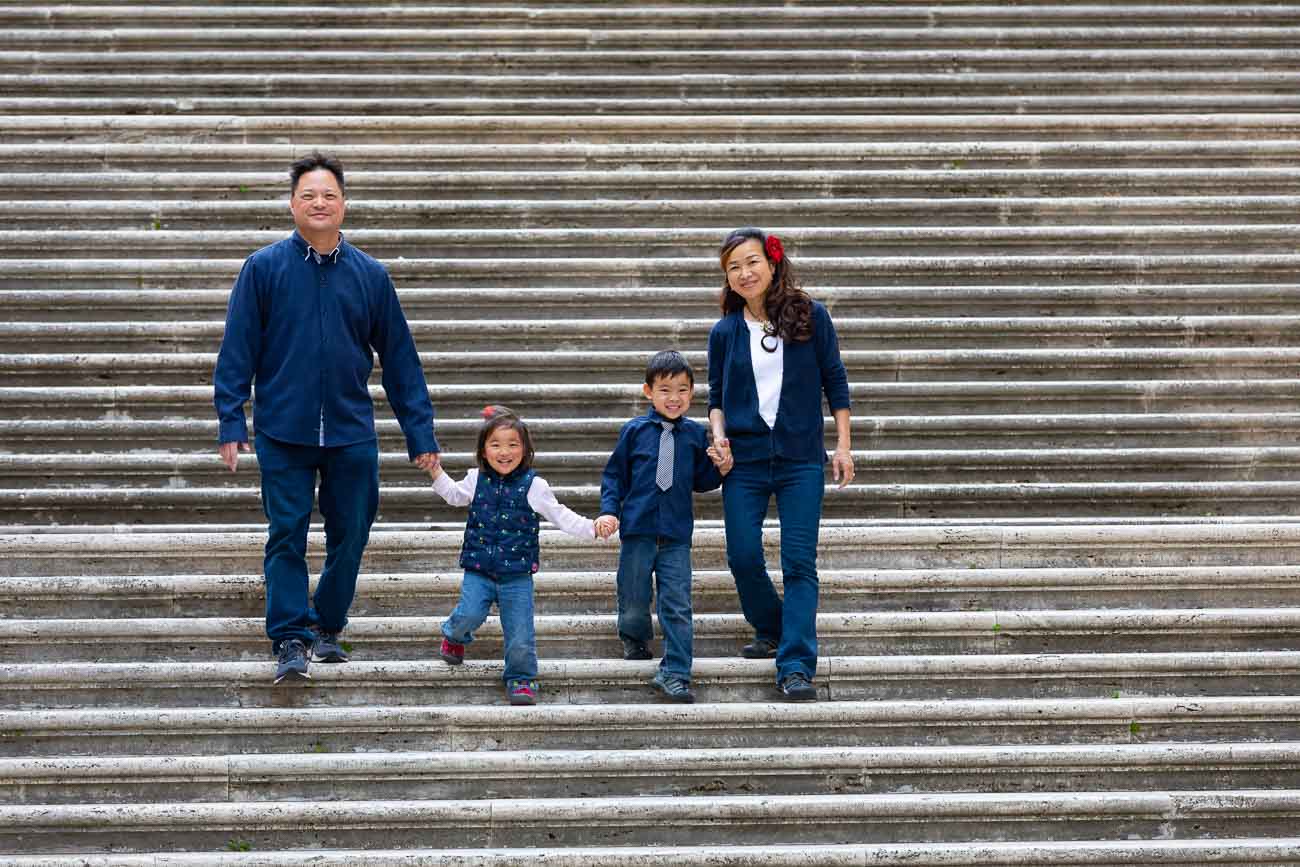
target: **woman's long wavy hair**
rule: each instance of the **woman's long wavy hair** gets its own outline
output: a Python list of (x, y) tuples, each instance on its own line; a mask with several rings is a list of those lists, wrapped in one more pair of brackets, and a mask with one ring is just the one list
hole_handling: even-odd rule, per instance
[[(812, 299), (803, 289), (787, 254), (778, 263), (767, 257), (773, 271), (772, 282), (764, 298), (765, 312), (769, 321), (775, 325), (777, 336), (786, 341), (806, 341), (812, 338)], [(766, 252), (768, 235), (755, 227), (743, 227), (728, 234), (720, 247), (719, 260), (724, 272), (724, 281), (720, 297), (720, 306), (724, 315), (744, 309), (745, 299), (731, 289), (725, 275), (728, 257), (735, 248), (749, 240), (757, 240)]]

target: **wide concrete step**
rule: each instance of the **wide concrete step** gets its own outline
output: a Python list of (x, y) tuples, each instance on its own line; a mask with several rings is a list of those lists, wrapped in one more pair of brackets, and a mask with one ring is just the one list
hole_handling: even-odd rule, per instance
[[(1270, 446), (1300, 440), (1300, 413), (1273, 412), (1181, 413), (1146, 413), (914, 416), (854, 416), (851, 421), (855, 443), (875, 452), (945, 449), (1052, 448), (1121, 449)], [(0, 420), (0, 446), (16, 458), (31, 461), (44, 454), (115, 455), (144, 449), (173, 455), (205, 448), (217, 441), (218, 429), (216, 418), (118, 420), (51, 418)], [(583, 418), (529, 418), (529, 429), (549, 452), (572, 451), (615, 440), (627, 417), (591, 417)], [(480, 423), (470, 418), (447, 417), (445, 406), (435, 425), (444, 448), (468, 448), (475, 439)], [(381, 452), (402, 452), (406, 444), (395, 419), (381, 417), (376, 424)], [(835, 448), (835, 430), (827, 417), (827, 449)], [(627, 413), (645, 412), (645, 405), (637, 405)]]
[[(952, 612), (1020, 611), (1023, 616), (1042, 609), (1126, 608), (1164, 615), (1168, 609), (1277, 608), (1300, 607), (1300, 565), (1157, 566), (881, 569), (819, 569), (819, 610), (823, 612)], [(165, 618), (262, 617), (265, 610), (265, 580), (257, 573), (125, 575), (104, 574), (7, 577), (0, 585), (0, 616), (7, 619), (70, 618)], [(350, 616), (372, 618), (398, 616), (431, 618), (450, 611), (458, 599), (463, 574), (455, 568), (422, 572), (366, 572), (360, 575)], [(535, 577), (535, 606), (539, 615), (590, 615), (610, 612), (616, 573), (609, 570), (570, 571), (547, 569)], [(695, 613), (735, 613), (738, 601), (729, 570), (697, 569), (693, 572), (692, 601)], [(696, 548), (696, 558), (716, 561), (720, 553)], [(780, 570), (771, 569), (778, 590), (783, 585)], [(1001, 635), (1011, 627), (1000, 619)]]
[[(820, 569), (1005, 568), (1175, 566), (1290, 566), (1300, 561), (1300, 523), (1284, 517), (1115, 522), (1072, 520), (1063, 517), (1042, 522), (938, 521), (831, 524), (822, 528), (818, 544)], [(9, 532), (0, 536), (0, 550), (9, 576), (208, 574), (260, 574), (265, 531), (116, 532), (108, 525), (97, 532)], [(456, 571), (463, 532), (456, 530), (389, 530), (381, 526), (372, 531), (366, 554), (367, 572)], [(616, 546), (579, 541), (552, 529), (541, 531), (544, 570), (539, 574), (578, 569), (614, 572), (617, 560)], [(716, 524), (697, 526), (693, 542), (697, 570), (725, 570), (722, 528)], [(777, 565), (778, 529), (763, 530), (768, 561)], [(318, 569), (324, 536), (316, 530), (309, 535), (309, 558)]]
[[(756, 140), (741, 142), (593, 142), (421, 144), (331, 143), (329, 148), (350, 170), (393, 171), (624, 169), (631, 167), (677, 169), (703, 165), (712, 168), (918, 168), (1018, 167), (1059, 168), (1087, 166), (1169, 167), (1171, 161), (1182, 167), (1284, 166), (1295, 162), (1300, 146), (1293, 138), (1238, 137), (1229, 133), (1218, 139), (1168, 140), (1122, 135), (1110, 140), (1085, 139), (1062, 141), (971, 140), (853, 141), (843, 142)], [(0, 155), (8, 172), (47, 173), (54, 171), (181, 173), (212, 171), (242, 174), (285, 171), (285, 166), (319, 146), (307, 144), (136, 141), (97, 143), (0, 143)], [(61, 92), (72, 82), (122, 85), (138, 93), (139, 76), (118, 74), (110, 76), (0, 76), (0, 83), (13, 81), (14, 92), (57, 84)], [(194, 81), (211, 93), (230, 77), (197, 75), (159, 76), (175, 86)], [(321, 80), (321, 76), (275, 76), (257, 76), (264, 89), (284, 80), (298, 87)], [(223, 202), (168, 202), (169, 208), (206, 207), (216, 214)], [(488, 87), (511, 78), (473, 76), (477, 87)], [(369, 206), (368, 200), (358, 199), (349, 204), (350, 220)], [(332, 85), (341, 89), (362, 76), (352, 75), (331, 78)], [(373, 76), (387, 85), (406, 82), (399, 74)], [(620, 76), (618, 81), (654, 80), (643, 72), (635, 78)], [(1215, 72), (1196, 75), (1219, 80), (1232, 73)], [(735, 82), (761, 80), (762, 76), (746, 75)], [(584, 88), (600, 81), (583, 76)], [(703, 80), (730, 80), (711, 75)]]
[[(938, 867), (978, 859), (979, 864), (1030, 867), (1037, 865), (1177, 865), (1211, 863), (1228, 865), (1287, 864), (1300, 858), (1300, 839), (1275, 837), (1223, 837), (1207, 840), (1185, 840), (1021, 842), (1003, 843), (994, 842), (865, 844), (643, 846), (478, 849), (326, 850), (263, 852), (247, 857), (223, 852), (222, 860), (230, 864), (256, 863), (273, 867), (353, 867), (409, 867), (502, 867), (524, 863), (563, 863), (572, 867), (608, 867), (614, 865), (645, 867), (709, 867), (720, 864), (742, 864), (748, 867), (801, 867), (809, 862), (824, 865), (893, 865), (897, 867)], [(210, 863), (211, 855), (168, 852), (103, 856), (41, 856), (8, 858), (13, 867), (151, 867), (155, 865), (200, 865)]]
[[(0, 699), (15, 710), (127, 707), (318, 707), (457, 703), (505, 706), (501, 660), (472, 660), (454, 668), (439, 660), (356, 661), (340, 665), (313, 665), (307, 684), (272, 685), (275, 662), (268, 644), (264, 662), (11, 663), (0, 669)], [(820, 656), (815, 681), (820, 699), (831, 701), (958, 698), (1100, 698), (1110, 695), (1146, 696), (1201, 695), (1296, 695), (1300, 688), (1300, 651), (1143, 651), (1130, 653), (1066, 653), (845, 656)], [(658, 664), (617, 659), (541, 659), (538, 664), (542, 703), (653, 702), (661, 700), (649, 684)], [(701, 702), (743, 702), (776, 700), (774, 664), (770, 661), (699, 656), (695, 661), (691, 682)]]
[(347, 755), (276, 753), (259, 755), (0, 759), (0, 805), (56, 805), (158, 803), (244, 803), (384, 799), (464, 800), (470, 805), (493, 798), (622, 798), (763, 795), (1016, 793), (1043, 791), (1226, 790), (1248, 788), (1295, 789), (1300, 779), (1300, 743), (1184, 743), (1176, 744), (911, 747), (800, 747), (458, 752), (406, 751)]
[[(1007, 610), (944, 612), (819, 613), (817, 617), (818, 653), (831, 656), (865, 656), (883, 654), (996, 654), (1110, 652), (1145, 650), (1155, 652), (1279, 650), (1300, 649), (1300, 607), (1292, 608)], [(69, 662), (200, 662), (217, 659), (264, 660), (269, 648), (263, 617), (151, 618), (0, 620), (0, 662), (11, 664)], [(352, 617), (344, 635), (355, 660), (382, 662), (434, 659), (440, 638), (437, 626), (451, 610), (430, 607), (420, 616)], [(544, 660), (622, 660), (616, 615), (604, 614), (544, 614), (535, 616), (538, 655)], [(693, 620), (693, 650), (699, 658), (735, 656), (754, 633), (739, 613), (697, 613)], [(467, 649), (467, 659), (490, 662), (503, 656), (501, 626), (497, 617), (489, 617)], [(614, 586), (610, 584), (605, 612), (613, 608)]]
[[(1300, 446), (1191, 446), (1130, 449), (1116, 448), (973, 449), (867, 450), (853, 452), (857, 484), (983, 483), (1023, 482), (1066, 483), (1125, 481), (1300, 481)], [(0, 455), (0, 486), (7, 489), (34, 488), (238, 488), (249, 484), (249, 476), (231, 473), (218, 459), (214, 449), (182, 454), (149, 452), (137, 448), (128, 454), (74, 453)], [(597, 484), (618, 438), (610, 435), (606, 441), (587, 440), (598, 451), (539, 451), (534, 466), (556, 489)], [(413, 465), (404, 450), (380, 453), (380, 484), (397, 488), (428, 488), (429, 476)], [(474, 453), (454, 451), (444, 445), (442, 459), (445, 470), (457, 479), (477, 465)], [(246, 470), (257, 472), (257, 456), (250, 454), (240, 460)]]
[(479, 705), (317, 707), (312, 709), (313, 731), (301, 731), (302, 711), (296, 707), (78, 708), (63, 710), (0, 710), (0, 754), (7, 758), (205, 755), (283, 753), (352, 754), (380, 750), (403, 751), (583, 750), (598, 742), (606, 749), (712, 749), (895, 746), (1090, 744), (1167, 744), (1190, 742), (1264, 742), (1300, 724), (1300, 698), (1293, 696), (1180, 696), (1153, 698), (1111, 696), (1079, 699), (891, 699), (796, 704), (765, 701), (679, 705), (656, 703), (577, 705), (545, 703), (524, 711)]
[[(1036, 286), (894, 286), (818, 285), (811, 290), (838, 318), (979, 316), (1029, 319), (1035, 316), (1081, 317), (1238, 316), (1292, 315), (1300, 304), (1300, 285), (1292, 283), (1125, 284), (1052, 284)], [(397, 289), (405, 314), (414, 321), (438, 319), (447, 324), (463, 320), (517, 319), (520, 309), (543, 310), (554, 320), (592, 318), (615, 319), (642, 317), (656, 308), (673, 311), (677, 317), (705, 319), (718, 316), (719, 287), (672, 287), (572, 286), (560, 288), (477, 288), (472, 291), (454, 288), (406, 286)], [(9, 322), (79, 322), (93, 309), (97, 322), (131, 322), (224, 321), (231, 285), (204, 289), (93, 289), (73, 287), (54, 279), (32, 288), (0, 290), (0, 303), (10, 315)], [(80, 285), (85, 276), (77, 273), (71, 284)], [(214, 275), (211, 284), (216, 287), (222, 280)]]
[[(714, 142), (753, 139), (775, 140), (872, 141), (1036, 138), (1047, 140), (1111, 139), (1127, 134), (1145, 139), (1286, 137), (1294, 135), (1300, 123), (1300, 114), (1281, 112), (1216, 112), (1212, 113), (1100, 113), (1037, 115), (995, 114), (905, 115), (771, 115), (753, 114), (573, 116), (412, 115), (377, 117), (357, 115), (306, 115), (295, 117), (236, 115), (201, 115), (64, 117), (44, 115), (0, 116), (0, 135), (9, 143), (36, 142), (89, 143), (123, 139), (195, 137), (214, 143), (264, 144), (284, 141), (286, 134), (320, 142), (338, 140), (360, 144), (444, 143), (470, 141), (477, 143), (610, 142)], [(103, 51), (73, 55), (73, 68), (82, 68), (89, 62), (125, 63), (136, 69), (148, 66), (146, 57)], [(243, 67), (257, 59), (246, 54), (203, 51), (193, 58), (210, 71), (223, 63)], [(395, 52), (335, 56), (313, 55), (319, 62), (360, 63), (379, 57), (389, 64)], [(773, 54), (784, 68), (799, 60), (785, 50)], [(293, 67), (301, 63), (301, 53), (285, 52), (277, 56)], [(533, 56), (564, 64), (565, 58), (554, 52), (532, 52)], [(442, 63), (445, 59), (434, 54), (415, 57), (421, 63)], [(57, 68), (58, 58), (42, 54), (42, 64)], [(729, 68), (746, 57), (738, 53), (727, 58)], [(961, 60), (944, 51), (941, 55), (945, 63)], [(30, 66), (30, 55), (23, 53), (20, 64)], [(0, 51), (0, 70), (6, 68), (5, 55)], [(639, 64), (644, 62), (644, 52), (635, 53)], [(657, 65), (668, 61), (657, 54)]]
[(22, 806), (0, 807), (0, 848), (31, 854), (72, 854), (154, 850), (162, 828), (172, 850), (213, 852), (239, 841), (251, 851), (334, 847), (419, 846), (479, 848), (582, 845), (597, 840), (607, 845), (715, 844), (722, 826), (731, 844), (765, 844), (778, 832), (785, 843), (825, 843), (995, 841), (1028, 834), (1039, 840), (1095, 839), (1120, 836), (1280, 836), (1292, 832), (1300, 815), (1300, 792), (1288, 789), (1221, 790), (1081, 792), (1055, 791), (1030, 795), (984, 793), (786, 796), (719, 796), (616, 798), (363, 801)]

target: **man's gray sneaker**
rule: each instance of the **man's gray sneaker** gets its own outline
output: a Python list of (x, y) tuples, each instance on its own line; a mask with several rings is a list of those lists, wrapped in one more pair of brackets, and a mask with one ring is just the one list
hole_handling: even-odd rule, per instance
[(753, 642), (744, 646), (741, 651), (741, 655), (747, 659), (761, 659), (774, 658), (777, 654), (778, 647), (776, 643), (764, 638), (756, 638)]
[(652, 686), (665, 697), (672, 701), (682, 703), (694, 703), (695, 697), (688, 681), (661, 671), (656, 673), (651, 682)]
[(277, 660), (277, 666), (274, 683), (278, 684), (286, 680), (309, 680), (311, 676), (308, 672), (309, 662), (307, 650), (302, 641), (298, 639), (286, 639), (280, 643)]
[(312, 661), (320, 663), (342, 663), (350, 661), (346, 651), (340, 646), (338, 633), (330, 633), (318, 632), (313, 642), (312, 649)]

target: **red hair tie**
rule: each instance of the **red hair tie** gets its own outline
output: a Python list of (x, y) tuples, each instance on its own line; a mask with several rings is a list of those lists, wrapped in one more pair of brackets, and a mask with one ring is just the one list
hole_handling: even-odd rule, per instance
[(778, 236), (774, 235), (768, 235), (765, 242), (765, 251), (769, 259), (776, 263), (780, 263), (784, 257), (784, 253), (782, 243)]
[(484, 420), (489, 420), (497, 413), (494, 405), (485, 405), (480, 414)]

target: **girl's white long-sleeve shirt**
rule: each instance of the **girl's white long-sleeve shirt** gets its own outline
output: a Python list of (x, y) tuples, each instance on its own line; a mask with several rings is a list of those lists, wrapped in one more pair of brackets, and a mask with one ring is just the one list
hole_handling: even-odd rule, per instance
[[(540, 515), (565, 533), (581, 539), (596, 539), (594, 521), (577, 514), (558, 501), (546, 480), (535, 475), (527, 495), (529, 506)], [(477, 487), (479, 469), (470, 470), (462, 481), (456, 483), (445, 470), (433, 482), (433, 490), (451, 506), (467, 506), (471, 503)]]

